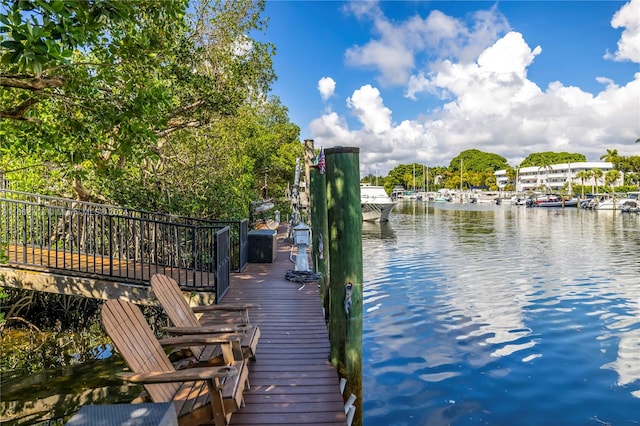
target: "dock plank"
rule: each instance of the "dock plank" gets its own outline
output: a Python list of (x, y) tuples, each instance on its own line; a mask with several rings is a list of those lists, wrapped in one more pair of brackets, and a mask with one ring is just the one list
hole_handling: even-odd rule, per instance
[(244, 393), (246, 405), (232, 416), (231, 425), (345, 425), (344, 401), (339, 389), (339, 378), (335, 367), (329, 362), (330, 346), (317, 284), (309, 283), (304, 285), (286, 280), (285, 273), (295, 267), (289, 259), (289, 247), (283, 240), (284, 234), (279, 232), (277, 256), (273, 263), (251, 263), (240, 273), (231, 274), (231, 287), (220, 303), (255, 303), (261, 306), (250, 311), (251, 322), (259, 326), (262, 334), (257, 351), (257, 359), (249, 364), (249, 380), (252, 388)]

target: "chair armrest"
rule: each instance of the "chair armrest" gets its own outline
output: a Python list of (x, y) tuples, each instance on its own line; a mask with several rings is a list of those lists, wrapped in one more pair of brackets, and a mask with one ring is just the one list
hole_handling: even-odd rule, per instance
[(238, 374), (238, 370), (232, 366), (222, 366), (224, 367), (212, 368), (210, 367), (185, 369), (183, 370), (158, 372), (132, 373), (128, 372), (122, 372), (115, 374), (122, 380), (133, 383), (144, 384), (182, 382), (198, 381), (203, 380), (219, 379)]
[(191, 307), (194, 313), (201, 313), (211, 311), (231, 311), (229, 312), (246, 310), (248, 309), (259, 308), (260, 306), (259, 304), (249, 303), (244, 304), (235, 304), (213, 305), (204, 305)]
[(190, 334), (171, 337), (158, 340), (161, 346), (180, 346), (201, 345), (224, 344), (228, 344), (234, 341), (239, 341), (244, 338), (244, 334), (236, 333), (228, 333), (226, 334), (217, 334), (213, 335), (209, 334), (205, 335), (197, 334)]
[(245, 324), (236, 324), (227, 326), (223, 325), (217, 325), (207, 326), (207, 325), (196, 327), (164, 327), (162, 330), (170, 334), (175, 335), (207, 334), (232, 333), (244, 333), (253, 326)]

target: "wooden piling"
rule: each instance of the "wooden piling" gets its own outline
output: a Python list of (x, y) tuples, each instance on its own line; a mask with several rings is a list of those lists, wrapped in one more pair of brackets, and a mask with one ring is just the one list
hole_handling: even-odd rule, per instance
[(309, 190), (311, 202), (310, 212), (312, 235), (313, 240), (312, 245), (312, 252), (314, 268), (315, 272), (320, 274), (321, 278), (319, 282), (321, 298), (325, 312), (329, 312), (329, 299), (328, 295), (329, 289), (329, 239), (327, 215), (326, 175), (317, 168), (311, 168)]
[(359, 147), (337, 147), (325, 150), (326, 160), (326, 176), (329, 246), (329, 330), (331, 349), (330, 353), (331, 361), (338, 369), (339, 375), (347, 380), (344, 395), (345, 401), (352, 393), (356, 398), (353, 425), (362, 425), (362, 370), (363, 294), (362, 247), (362, 222), (359, 167)]

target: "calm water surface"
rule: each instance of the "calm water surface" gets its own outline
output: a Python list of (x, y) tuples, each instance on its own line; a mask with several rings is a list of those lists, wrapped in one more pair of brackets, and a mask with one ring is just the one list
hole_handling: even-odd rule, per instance
[(640, 425), (640, 215), (572, 209), (535, 209), (513, 206), (406, 203), (396, 207), (387, 225), (363, 223), (364, 293), (363, 377), (364, 397), (364, 423), (368, 425)]

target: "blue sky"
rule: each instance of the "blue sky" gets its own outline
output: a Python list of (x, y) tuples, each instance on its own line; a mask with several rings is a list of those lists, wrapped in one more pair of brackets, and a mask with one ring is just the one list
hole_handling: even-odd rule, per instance
[(533, 151), (578, 152), (595, 162), (609, 149), (617, 149), (620, 155), (640, 155), (640, 144), (634, 143), (640, 134), (640, 0), (622, 1), (362, 1), (348, 2), (336, 1), (268, 0), (263, 17), (270, 19), (266, 34), (259, 37), (276, 45), (274, 67), (278, 77), (272, 92), (289, 110), (290, 119), (301, 127), (301, 139), (314, 139), (316, 147), (360, 146), (361, 172), (383, 175), (398, 164), (448, 165), (452, 158), (467, 148), (500, 154), (514, 167)]

